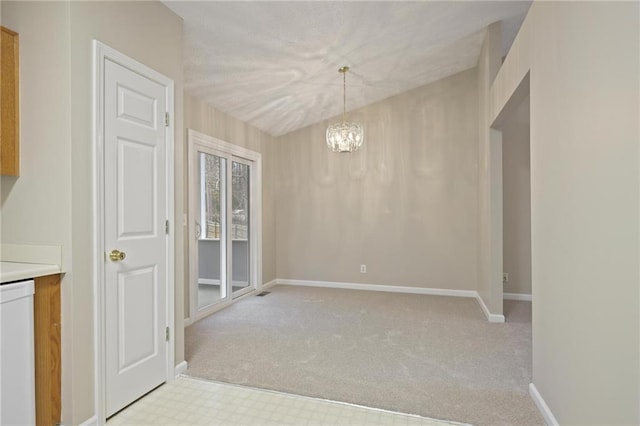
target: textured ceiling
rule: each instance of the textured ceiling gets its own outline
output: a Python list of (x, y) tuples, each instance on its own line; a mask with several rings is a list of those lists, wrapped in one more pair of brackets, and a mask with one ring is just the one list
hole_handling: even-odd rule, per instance
[(476, 66), (483, 37), (483, 28), (496, 21), (503, 21), (503, 55), (507, 51), (530, 5), (529, 1), (371, 2), (327, 2), (323, 1), (269, 2), (202, 2), (178, 1), (164, 3), (185, 20), (185, 88), (188, 93), (235, 117), (277, 136), (340, 114), (342, 110), (342, 77), (337, 71), (341, 65), (350, 65), (352, 70), (347, 76), (347, 109), (352, 110)]

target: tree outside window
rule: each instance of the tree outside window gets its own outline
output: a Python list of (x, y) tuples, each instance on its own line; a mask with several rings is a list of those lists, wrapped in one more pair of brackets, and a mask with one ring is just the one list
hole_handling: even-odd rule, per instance
[[(205, 216), (205, 224), (202, 234), (205, 239), (220, 239), (222, 232), (222, 217), (224, 189), (222, 180), (224, 172), (220, 157), (202, 153), (201, 164), (204, 169), (202, 180)], [(232, 216), (231, 237), (235, 240), (247, 240), (249, 232), (249, 166), (232, 160), (231, 176), (232, 180), (231, 190)]]

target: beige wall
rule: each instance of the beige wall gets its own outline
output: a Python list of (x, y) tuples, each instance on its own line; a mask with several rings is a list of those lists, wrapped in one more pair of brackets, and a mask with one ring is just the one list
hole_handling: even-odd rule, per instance
[(530, 67), (531, 119), (531, 200), (533, 326), (533, 382), (560, 424), (640, 424), (640, 285), (640, 244), (639, 95), (640, 91), (639, 4), (616, 2), (534, 2), (522, 30), (524, 36), (515, 42), (494, 85), (492, 95), (495, 117)]
[[(21, 164), (20, 177), (2, 176), (1, 239), (3, 243), (36, 244), (61, 244), (65, 274), (62, 281), (62, 354), (63, 360), (62, 379), (65, 405), (63, 415), (70, 420), (70, 403), (72, 395), (72, 364), (76, 359), (82, 365), (84, 353), (91, 363), (91, 348), (86, 351), (75, 352), (71, 309), (76, 281), (73, 269), (71, 232), (72, 226), (71, 192), (72, 170), (71, 162), (70, 63), (69, 25), (70, 4), (63, 2), (2, 2), (2, 25), (17, 31), (20, 35), (20, 160)], [(92, 390), (89, 386), (85, 391), (92, 395)], [(91, 370), (87, 370), (85, 375), (92, 375)]]
[[(275, 194), (275, 149), (273, 144), (274, 140), (272, 136), (260, 130), (224, 113), (194, 97), (185, 94), (185, 127), (230, 143), (261, 153), (262, 165), (262, 280), (264, 284), (276, 278), (276, 265), (275, 220), (276, 215)], [(184, 259), (185, 283), (188, 283), (188, 258)], [(185, 297), (185, 317), (189, 316), (188, 303), (188, 297)], [(187, 194), (185, 185), (183, 204), (187, 206)], [(185, 252), (188, 252), (188, 241), (184, 241)], [(185, 286), (185, 294), (188, 294), (188, 286)], [(183, 155), (187, 156), (186, 147)]]
[(494, 23), (487, 28), (478, 63), (478, 148), (478, 214), (475, 218), (478, 222), (477, 255), (478, 292), (491, 314), (496, 315), (502, 315), (502, 259), (502, 178), (501, 169), (491, 168), (492, 159), (501, 159), (501, 142), (499, 138), (499, 132), (492, 132), (486, 124), (490, 113), (489, 90), (500, 66), (500, 54), (502, 35), (500, 23)]
[(532, 263), (534, 282), (534, 351), (533, 380), (560, 422), (566, 424), (639, 424), (640, 415), (639, 268), (639, 116), (639, 3), (580, 3), (535, 4), (534, 44), (531, 68)]
[[(476, 290), (477, 180), (477, 133), (478, 129), (476, 71), (473, 69), (354, 111), (350, 117), (363, 123), (365, 128), (365, 143), (360, 151), (347, 155), (330, 152), (325, 141), (326, 121), (278, 138), (277, 209), (277, 278), (469, 290)], [(360, 274), (360, 264), (367, 264), (367, 274)]]
[(503, 202), (503, 271), (509, 274), (509, 280), (504, 286), (504, 291), (508, 293), (531, 294), (531, 222), (530, 183), (530, 154), (529, 98), (527, 97), (504, 121), (502, 132), (502, 138)]
[[(92, 40), (96, 39), (148, 66), (174, 80), (175, 88), (175, 145), (177, 154), (175, 163), (177, 180), (176, 197), (180, 195), (182, 171), (180, 153), (183, 145), (182, 116), (182, 20), (160, 2), (71, 2), (71, 38), (72, 124), (72, 219), (74, 279), (73, 305), (67, 308), (72, 321), (73, 341), (71, 351), (75, 354), (73, 364), (66, 364), (66, 372), (70, 371), (73, 391), (73, 403), (67, 401), (64, 423), (77, 423), (93, 416), (93, 328), (87, 325), (93, 324), (93, 299), (92, 284), (94, 279), (91, 268), (93, 242), (91, 238), (92, 168), (92, 127)], [(181, 227), (176, 226), (176, 296), (175, 313), (176, 322), (175, 335), (176, 363), (183, 361), (182, 290), (181, 280), (182, 274)], [(181, 207), (178, 203), (175, 213), (177, 218), (183, 217)]]
[[(175, 80), (176, 88), (176, 146), (182, 147), (182, 21), (160, 3), (80, 2), (2, 2), (2, 23), (20, 33), (21, 67), (21, 152), (22, 172), (20, 178), (2, 177), (2, 242), (19, 243), (55, 243), (63, 245), (63, 261), (66, 272), (62, 285), (62, 420), (64, 424), (79, 424), (94, 415), (93, 315), (92, 232), (92, 136), (91, 131), (92, 115), (92, 39), (96, 38)], [(183, 360), (182, 327), (178, 327), (176, 335), (176, 362)], [(181, 282), (177, 282), (177, 318), (182, 318)], [(176, 158), (176, 175), (181, 176), (181, 158)], [(181, 277), (182, 271), (179, 267), (175, 274)], [(180, 251), (176, 254), (181, 263), (182, 255)]]
[(21, 177), (1, 176), (2, 190), (2, 243), (48, 243), (64, 245), (64, 264), (70, 263), (70, 228), (71, 170), (69, 67), (69, 7), (68, 3), (3, 2), (1, 24), (20, 33), (20, 101)]
[[(67, 371), (71, 370), (73, 395), (64, 399), (64, 423), (73, 424), (81, 422), (94, 415), (93, 404), (93, 322), (92, 261), (91, 257), (93, 242), (91, 237), (92, 229), (92, 102), (92, 40), (96, 39), (125, 54), (174, 80), (175, 88), (175, 150), (176, 198), (181, 196), (183, 165), (181, 154), (183, 145), (182, 118), (182, 84), (183, 78), (182, 55), (182, 20), (160, 2), (71, 2), (70, 19), (72, 103), (72, 234), (74, 275), (73, 304), (65, 310), (73, 323), (70, 331), (73, 335), (73, 363), (65, 365)], [(177, 324), (175, 331), (176, 364), (183, 360), (182, 293), (182, 252), (178, 243), (176, 249), (176, 312)], [(182, 207), (178, 202), (175, 212), (177, 220), (182, 217)], [(176, 241), (183, 239), (181, 227), (176, 226)]]
[[(265, 177), (263, 184), (263, 280), (286, 278), (477, 290), (487, 293), (480, 254), (485, 236), (477, 228), (488, 179), (478, 192), (476, 180), (488, 154), (478, 144), (478, 80), (474, 69), (361, 109), (353, 115), (366, 126), (366, 146), (357, 154), (343, 156), (329, 152), (324, 143), (325, 122), (279, 138), (275, 150), (269, 149), (272, 138), (187, 96), (187, 120), (182, 124), (182, 21), (157, 2), (2, 3), (2, 23), (21, 34), (21, 178), (2, 177), (2, 243), (62, 243), (66, 273), (63, 283), (63, 424), (77, 424), (93, 416), (93, 365), (91, 236), (91, 40), (95, 38), (176, 80), (176, 201), (176, 218), (181, 218), (186, 203), (184, 126), (262, 152)], [(533, 381), (561, 424), (636, 424), (640, 422), (639, 268), (640, 250), (638, 84), (638, 3), (534, 3), (526, 22), (527, 30), (509, 54), (503, 75), (490, 99), (494, 116), (521, 78), (522, 63), (531, 66), (531, 205), (533, 298)], [(183, 318), (184, 229), (176, 226), (176, 318)], [(176, 326), (176, 363), (183, 359), (182, 326)], [(359, 264), (367, 263), (368, 274), (359, 274)]]

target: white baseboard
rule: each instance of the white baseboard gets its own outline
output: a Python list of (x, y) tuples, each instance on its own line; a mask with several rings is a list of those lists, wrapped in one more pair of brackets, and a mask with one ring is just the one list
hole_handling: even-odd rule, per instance
[(187, 361), (183, 361), (176, 365), (174, 369), (174, 374), (176, 378), (185, 373), (188, 367), (188, 365)]
[(488, 321), (492, 323), (504, 323), (505, 319), (504, 315), (492, 314), (484, 302), (482, 298), (479, 294), (478, 295), (477, 293), (476, 298), (480, 306)]
[[(488, 321), (494, 323), (502, 323), (506, 321), (504, 315), (491, 314), (476, 290), (462, 290), (400, 286), (381, 285), (357, 283), (305, 280), (277, 278), (261, 285), (260, 290), (264, 290), (275, 285), (286, 285), (316, 287), (334, 288), (355, 290), (376, 291), (397, 293), (429, 295), (459, 297), (475, 298), (479, 304)], [(189, 318), (184, 321), (185, 327), (194, 322)]]
[(473, 290), (465, 290), (445, 289), (416, 287), (396, 286), (355, 283), (320, 281), (289, 279), (285, 279), (277, 278), (277, 284), (286, 285), (304, 286), (334, 288), (357, 290), (378, 291), (400, 293), (446, 296), (475, 298), (479, 304), (488, 321), (494, 323), (505, 323), (505, 315), (491, 314), (487, 307), (477, 291)]
[(461, 297), (468, 297), (473, 298), (477, 297), (477, 292), (473, 290), (465, 290), (445, 289), (383, 285), (357, 283), (318, 281), (290, 279), (282, 279), (278, 278), (276, 284), (289, 285), (333, 288), (374, 291), (431, 295)]
[(96, 426), (99, 424), (97, 415), (95, 415), (93, 416), (79, 424), (79, 426)]
[[(218, 279), (199, 278), (198, 280), (198, 284), (207, 285), (213, 285), (220, 286), (222, 282)], [(245, 281), (232, 281), (232, 286), (247, 286), (248, 283)]]
[(266, 283), (263, 283), (261, 287), (261, 290), (265, 290), (277, 284), (278, 282), (277, 278), (272, 280)]
[(542, 397), (533, 383), (530, 383), (529, 387), (529, 391), (530, 395), (544, 419), (546, 424), (549, 426), (558, 426), (559, 423)]
[(511, 293), (503, 293), (503, 299), (505, 300), (526, 301), (531, 302), (532, 300), (532, 296), (531, 294)]

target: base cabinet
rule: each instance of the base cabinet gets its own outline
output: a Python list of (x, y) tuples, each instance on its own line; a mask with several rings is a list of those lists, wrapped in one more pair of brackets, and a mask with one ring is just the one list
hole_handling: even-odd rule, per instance
[(53, 426), (61, 422), (61, 342), (60, 287), (61, 279), (60, 274), (35, 278), (34, 311), (35, 366), (36, 406), (36, 426)]

